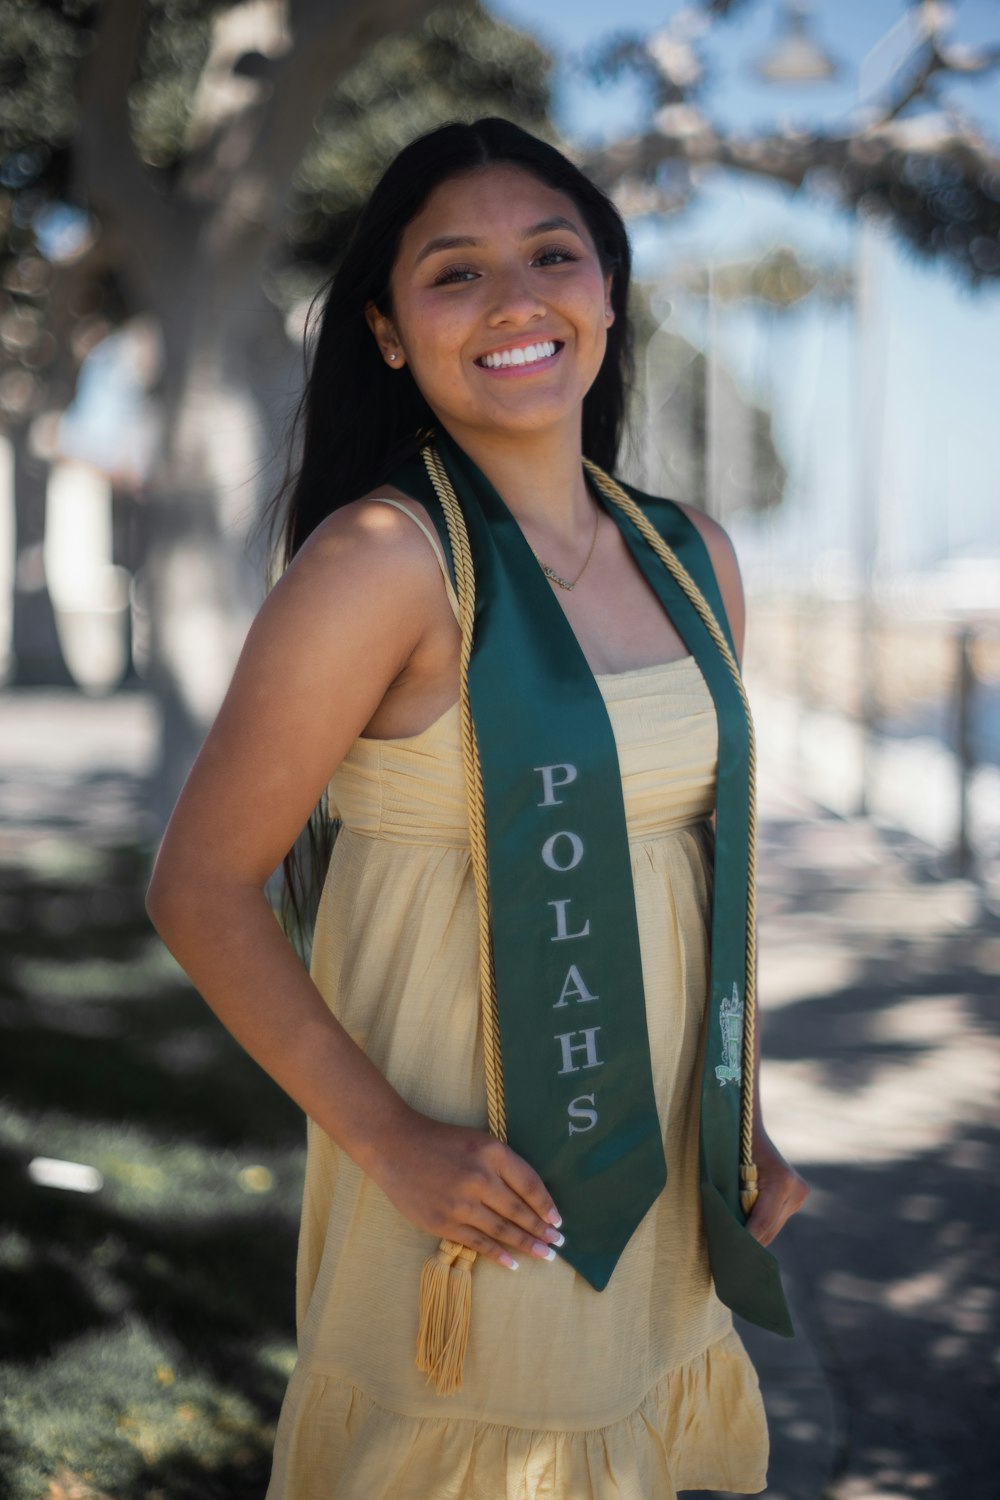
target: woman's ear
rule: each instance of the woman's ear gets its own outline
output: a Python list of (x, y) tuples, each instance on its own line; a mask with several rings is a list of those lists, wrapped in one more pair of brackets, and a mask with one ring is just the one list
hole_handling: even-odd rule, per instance
[(608, 327), (614, 320), (615, 315), (613, 310), (611, 298), (611, 291), (613, 282), (614, 272), (610, 270), (605, 277), (605, 316)]
[(379, 310), (373, 300), (369, 299), (365, 306), (365, 317), (378, 345), (383, 358), (395, 368), (401, 368), (405, 360), (396, 332), (391, 320)]

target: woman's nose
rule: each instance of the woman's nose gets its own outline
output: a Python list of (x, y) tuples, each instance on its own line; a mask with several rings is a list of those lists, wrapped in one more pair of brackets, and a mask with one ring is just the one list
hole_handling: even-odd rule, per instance
[(527, 269), (523, 267), (511, 267), (499, 272), (494, 279), (495, 292), (490, 318), (491, 323), (503, 322), (512, 319), (525, 319), (540, 313), (544, 315), (547, 310), (545, 301), (540, 295)]

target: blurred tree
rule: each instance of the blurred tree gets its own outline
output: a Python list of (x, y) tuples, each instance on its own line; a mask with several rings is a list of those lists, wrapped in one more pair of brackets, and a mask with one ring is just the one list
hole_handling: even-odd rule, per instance
[[(141, 585), (148, 628), (149, 676), (163, 709), (162, 761), (153, 792), (155, 814), (166, 814), (211, 717), (262, 589), (263, 567), (248, 545), (261, 500), (274, 490), (282, 463), (287, 421), (301, 386), (301, 350), (285, 322), (334, 264), (368, 188), (385, 161), (413, 135), (446, 119), (501, 112), (548, 138), (548, 56), (529, 38), (493, 20), (474, 0), (433, 10), (429, 0), (357, 0), (335, 8), (319, 0), (253, 0), (229, 4), (184, 0), (62, 0), (0, 0), (0, 178), (4, 276), (0, 323), (0, 410), (5, 429), (27, 458), (18, 477), (19, 581), (15, 646), (19, 680), (62, 680), (41, 555), (46, 462), (55, 450), (46, 417), (66, 407), (82, 354), (127, 313), (152, 314), (162, 334), (156, 393), (162, 410), (162, 444), (144, 494), (149, 544)], [(85, 224), (65, 222), (65, 204), (85, 210)]]

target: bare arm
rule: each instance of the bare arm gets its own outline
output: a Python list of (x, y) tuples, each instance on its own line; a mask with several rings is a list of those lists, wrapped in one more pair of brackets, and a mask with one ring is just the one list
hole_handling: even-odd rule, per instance
[(415, 527), (389, 508), (357, 502), (323, 522), (268, 597), (252, 626), (221, 709), (185, 784), (162, 841), (147, 896), (149, 914), (160, 934), (205, 999), (240, 1044), (418, 1226), (509, 1262), (508, 1247), (538, 1254), (531, 1246), (555, 1236), (545, 1223), (554, 1205), (535, 1172), (513, 1152), (484, 1133), (435, 1122), (409, 1108), (335, 1018), (281, 930), (264, 895), (264, 885), (296, 838), (334, 771), (391, 687), (404, 676), (442, 599), (439, 569)]

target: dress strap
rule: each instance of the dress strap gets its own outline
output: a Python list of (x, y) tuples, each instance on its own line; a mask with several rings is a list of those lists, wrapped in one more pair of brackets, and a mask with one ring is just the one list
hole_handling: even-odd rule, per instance
[(459, 604), (439, 541), (430, 528), (407, 506), (395, 498), (379, 496), (366, 497), (374, 502), (392, 505), (410, 518), (426, 536), (434, 551), (442, 572), (449, 601), (456, 619), (459, 620)]

